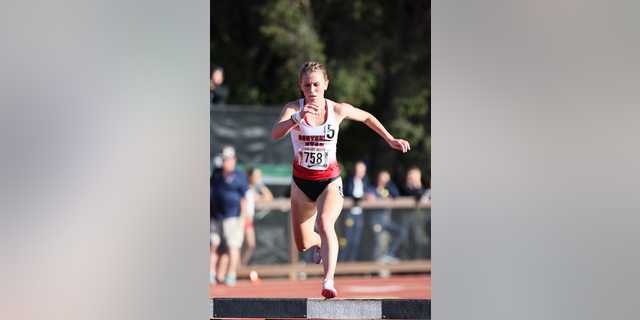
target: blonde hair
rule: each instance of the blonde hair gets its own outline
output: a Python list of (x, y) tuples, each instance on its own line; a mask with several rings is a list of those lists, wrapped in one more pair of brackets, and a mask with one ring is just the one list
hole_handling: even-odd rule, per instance
[[(300, 72), (300, 79), (304, 73), (308, 73), (317, 72), (321, 71), (323, 73), (325, 82), (329, 80), (328, 79), (325, 67), (321, 64), (317, 62), (306, 62)], [(304, 93), (301, 88), (300, 91), (300, 99), (305, 98)]]

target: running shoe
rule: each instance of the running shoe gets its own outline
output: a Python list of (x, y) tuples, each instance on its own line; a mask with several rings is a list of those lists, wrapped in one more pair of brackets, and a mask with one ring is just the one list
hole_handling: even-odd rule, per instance
[(216, 274), (214, 273), (210, 273), (210, 285), (216, 285), (217, 283), (216, 278)]
[(236, 280), (236, 274), (230, 273), (225, 277), (225, 284), (229, 286), (235, 286), (237, 281)]
[(316, 264), (320, 264), (322, 263), (321, 250), (321, 249), (316, 246), (315, 248), (314, 246), (313, 259)]
[(329, 299), (337, 297), (337, 292), (335, 288), (334, 287), (334, 283), (333, 278), (329, 278), (331, 279), (326, 279), (323, 281), (323, 285), (322, 296), (323, 296), (327, 299)]

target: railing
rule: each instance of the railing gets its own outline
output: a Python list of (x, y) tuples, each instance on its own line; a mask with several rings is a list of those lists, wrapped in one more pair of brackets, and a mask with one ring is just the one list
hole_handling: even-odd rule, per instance
[[(430, 204), (421, 202), (412, 197), (402, 197), (393, 200), (383, 201), (358, 201), (357, 206), (351, 198), (345, 198), (343, 209), (336, 225), (340, 246), (337, 275), (351, 274), (398, 273), (431, 272), (430, 255)], [(284, 276), (294, 279), (303, 278), (312, 275), (323, 275), (322, 265), (315, 265), (312, 261), (312, 250), (300, 253), (296, 248), (292, 233), (290, 215), (290, 201), (287, 197), (270, 201), (260, 201), (255, 204), (256, 211), (254, 219), (257, 246), (248, 265), (240, 268), (237, 273), (239, 278), (248, 278), (250, 271), (256, 270), (261, 277), (273, 277)], [(390, 249), (394, 249), (398, 260), (380, 255)], [(394, 239), (405, 237), (398, 243), (394, 243)], [(391, 231), (383, 228), (391, 224)], [(402, 231), (398, 233), (393, 231), (394, 227)]]

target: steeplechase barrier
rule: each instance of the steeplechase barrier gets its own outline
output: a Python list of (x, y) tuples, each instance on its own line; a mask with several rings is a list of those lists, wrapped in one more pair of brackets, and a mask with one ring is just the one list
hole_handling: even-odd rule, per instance
[(249, 318), (278, 319), (431, 319), (431, 299), (332, 299), (310, 298), (210, 298), (210, 318), (215, 319), (234, 318), (232, 319)]

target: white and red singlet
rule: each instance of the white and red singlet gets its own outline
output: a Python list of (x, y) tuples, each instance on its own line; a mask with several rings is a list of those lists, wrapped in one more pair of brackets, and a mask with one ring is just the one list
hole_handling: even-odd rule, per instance
[[(332, 178), (340, 175), (340, 171), (336, 156), (337, 143), (339, 127), (334, 115), (332, 101), (325, 99), (325, 105), (326, 111), (324, 124), (317, 126), (310, 126), (306, 119), (306, 117), (290, 131), (295, 155), (293, 167), (293, 175), (299, 178), (310, 180), (320, 180)], [(304, 99), (299, 99), (300, 111), (304, 109)]]

